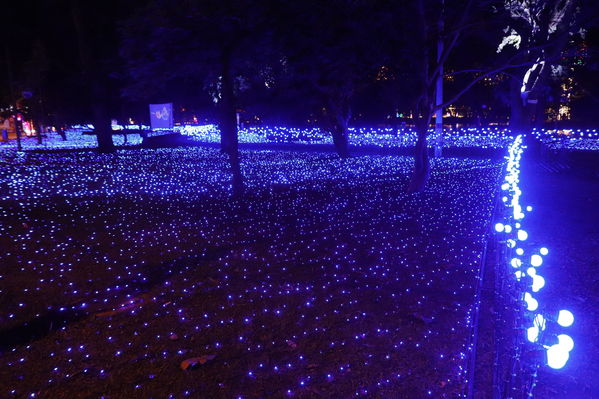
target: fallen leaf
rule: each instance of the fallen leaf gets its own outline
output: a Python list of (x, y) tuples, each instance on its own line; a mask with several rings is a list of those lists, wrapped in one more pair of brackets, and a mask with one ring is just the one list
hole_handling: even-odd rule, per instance
[(114, 310), (102, 312), (95, 314), (95, 317), (109, 317), (123, 312), (140, 306), (148, 300), (148, 298), (146, 295), (142, 295), (142, 296), (135, 298), (130, 299), (116, 307)]
[(286, 342), (288, 346), (292, 348), (292, 349), (296, 349), (297, 348), (297, 344), (293, 341), (291, 340), (287, 340)]
[(189, 358), (181, 362), (180, 366), (182, 370), (185, 370), (192, 369), (200, 365), (202, 365), (215, 358), (217, 356), (215, 355), (201, 355), (203, 356)]

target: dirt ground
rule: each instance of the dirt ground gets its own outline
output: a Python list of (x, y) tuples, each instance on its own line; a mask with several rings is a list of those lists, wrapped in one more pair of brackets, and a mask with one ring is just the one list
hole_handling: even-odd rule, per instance
[(407, 157), (367, 155), (345, 160), (319, 153), (245, 152), (243, 156), (248, 189), (244, 199), (230, 199), (226, 161), (215, 149), (190, 148), (155, 150), (122, 150), (114, 157), (88, 153), (36, 154), (4, 159), (0, 182), (3, 188), (2, 233), (5, 246), (0, 256), (2, 288), (0, 295), (1, 341), (0, 393), (2, 397), (83, 398), (248, 398), (409, 397), (456, 398), (465, 391), (473, 326), (474, 292), (501, 169), (500, 161), (448, 158), (435, 161), (428, 190), (415, 196), (404, 194), (412, 161)]
[(546, 246), (550, 252), (543, 267), (547, 282), (539, 299), (551, 309), (570, 309), (575, 314), (575, 324), (562, 332), (570, 334), (576, 343), (566, 366), (560, 370), (553, 370), (547, 367), (541, 368), (538, 385), (533, 392), (536, 398), (563, 398), (590, 399), (599, 397), (599, 347), (599, 278), (597, 274), (599, 270), (599, 176), (596, 163), (588, 155), (583, 163), (573, 162), (562, 154), (561, 158), (524, 163), (522, 177), (525, 190), (522, 200), (536, 208), (530, 215), (530, 237), (540, 246)]

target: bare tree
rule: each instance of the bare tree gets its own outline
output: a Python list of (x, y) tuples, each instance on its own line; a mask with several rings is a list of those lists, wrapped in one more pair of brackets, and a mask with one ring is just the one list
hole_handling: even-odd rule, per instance
[(505, 30), (505, 35), (498, 47), (497, 52), (511, 52), (517, 55), (517, 62), (524, 65), (509, 72), (512, 78), (510, 90), (511, 100), (511, 109), (510, 126), (517, 131), (528, 129), (533, 118), (536, 124), (543, 123), (548, 81), (560, 60), (562, 54), (567, 45), (571, 35), (581, 28), (576, 22), (576, 17), (581, 3), (576, 0), (505, 0), (504, 6), (511, 20)]
[(88, 22), (84, 17), (90, 17), (90, 14), (83, 14), (81, 10), (81, 0), (70, 0), (70, 7), (71, 15), (76, 34), (82, 79), (86, 84), (92, 104), (94, 129), (97, 139), (99, 152), (108, 153), (114, 152), (115, 149), (112, 138), (112, 126), (107, 103), (108, 99), (108, 86), (106, 82), (106, 74), (101, 69), (102, 64), (105, 60), (100, 57), (101, 51), (97, 43), (90, 38), (90, 28)]

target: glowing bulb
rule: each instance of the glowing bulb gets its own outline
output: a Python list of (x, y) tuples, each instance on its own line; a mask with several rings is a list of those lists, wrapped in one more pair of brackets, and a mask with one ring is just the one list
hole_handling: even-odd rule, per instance
[(517, 268), (521, 266), (522, 264), (521, 260), (517, 258), (513, 258), (510, 263), (512, 267)]
[(531, 265), (537, 267), (541, 265), (543, 261), (542, 257), (539, 255), (535, 254), (531, 256)]
[(537, 326), (541, 331), (545, 330), (545, 324), (546, 322), (544, 316), (541, 314), (536, 314), (533, 321), (533, 324)]
[(527, 328), (527, 339), (531, 342), (535, 342), (537, 339), (539, 334), (539, 330), (538, 327), (534, 326)]
[(507, 246), (510, 248), (514, 248), (516, 244), (515, 240), (511, 239), (508, 239), (507, 242)]
[(524, 301), (526, 302), (527, 306), (527, 310), (532, 311), (533, 311), (537, 310), (538, 306), (538, 302), (535, 298), (534, 299), (530, 293), (526, 292), (524, 295)]
[(573, 339), (569, 336), (565, 334), (560, 334), (557, 336), (558, 340), (558, 345), (560, 345), (565, 350), (569, 352), (574, 349), (574, 343)]
[(574, 321), (574, 317), (572, 313), (570, 311), (566, 310), (560, 310), (559, 312), (557, 321), (560, 326), (564, 327), (568, 327), (572, 325)]
[(504, 225), (501, 223), (497, 223), (495, 226), (496, 233), (497, 232), (503, 232), (504, 230)]
[(523, 277), (524, 273), (521, 271), (519, 270), (515, 272), (515, 275), (518, 281)]
[(529, 213), (530, 212), (533, 210), (533, 207), (531, 206), (527, 206), (526, 209)]
[(506, 225), (504, 226), (504, 230), (506, 233), (510, 233), (512, 231), (512, 227), (510, 225)]
[(533, 267), (529, 267), (527, 270), (527, 274), (532, 277), (536, 275), (536, 269)]
[(558, 344), (552, 346), (547, 349), (547, 365), (554, 369), (560, 369), (564, 367), (567, 362), (569, 358), (569, 352), (564, 349), (563, 347)]
[(537, 292), (542, 288), (545, 286), (545, 281), (543, 277), (535, 274), (535, 275), (532, 276), (533, 281), (532, 284), (532, 290), (533, 292)]
[(546, 256), (548, 253), (548, 249), (545, 247), (541, 248), (540, 251), (541, 255), (542, 255)]
[(521, 256), (522, 254), (523, 256), (524, 250), (521, 248), (517, 248), (516, 250), (516, 254)]
[(525, 241), (528, 237), (528, 233), (524, 230), (518, 230), (517, 235), (518, 240), (523, 241)]

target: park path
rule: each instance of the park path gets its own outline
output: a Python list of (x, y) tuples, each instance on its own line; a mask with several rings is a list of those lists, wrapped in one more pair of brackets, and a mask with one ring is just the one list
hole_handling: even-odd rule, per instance
[(555, 162), (524, 161), (522, 176), (523, 203), (535, 207), (528, 222), (530, 237), (536, 247), (546, 246), (550, 251), (543, 269), (547, 282), (539, 301), (557, 309), (571, 309), (575, 316), (575, 322), (568, 333), (574, 338), (575, 346), (567, 365), (562, 370), (553, 370), (547, 367), (541, 368), (538, 384), (534, 391), (534, 398), (571, 398), (581, 399), (599, 398), (599, 345), (599, 252), (599, 177), (592, 167), (551, 167)]

